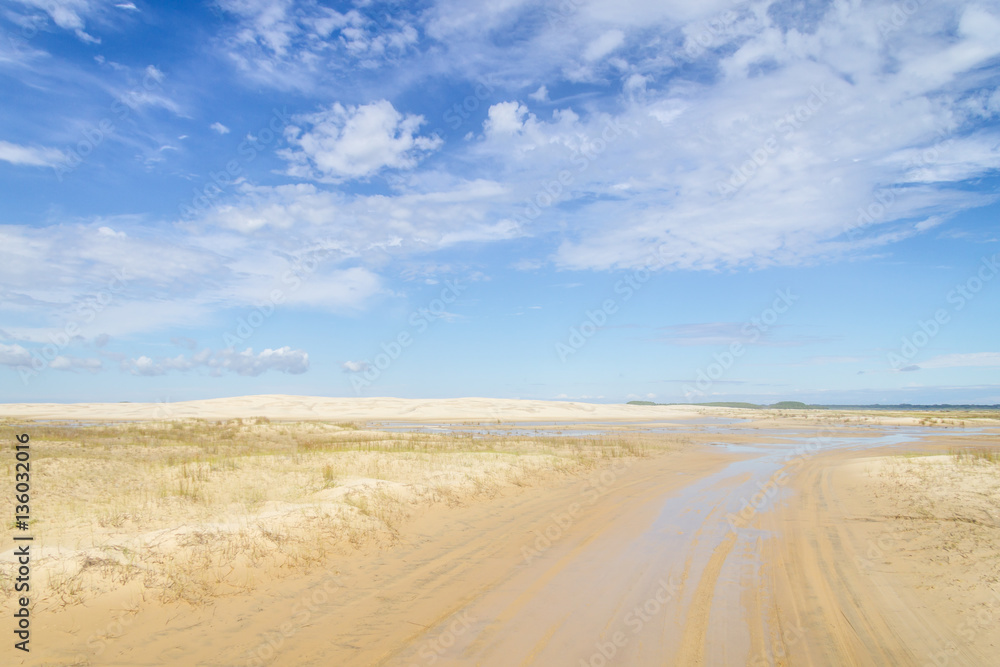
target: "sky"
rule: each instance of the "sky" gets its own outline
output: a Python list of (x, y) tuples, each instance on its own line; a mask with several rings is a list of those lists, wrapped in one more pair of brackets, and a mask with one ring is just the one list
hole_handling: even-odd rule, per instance
[(0, 402), (173, 401), (256, 394), (430, 398), (474, 396), (614, 402), (803, 401), (817, 403), (1000, 403), (1000, 201), (1000, 3), (622, 0), (347, 2), (231, 0), (161, 3), (84, 0), (11, 0), (0, 12)]

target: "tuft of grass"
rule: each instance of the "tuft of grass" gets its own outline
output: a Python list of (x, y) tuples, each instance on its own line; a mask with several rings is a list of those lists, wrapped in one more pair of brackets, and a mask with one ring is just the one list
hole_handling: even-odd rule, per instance
[(976, 448), (969, 448), (960, 450), (951, 450), (950, 453), (958, 463), (974, 464), (979, 463), (992, 464), (996, 464), (1000, 463), (1000, 450), (996, 449)]
[(322, 473), (324, 484), (324, 488), (328, 488), (336, 486), (338, 477), (335, 467), (330, 463), (324, 465)]

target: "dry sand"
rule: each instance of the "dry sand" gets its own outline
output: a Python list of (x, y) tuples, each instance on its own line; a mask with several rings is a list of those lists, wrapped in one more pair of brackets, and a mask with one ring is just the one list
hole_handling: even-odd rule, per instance
[(639, 406), (552, 401), (478, 398), (439, 399), (359, 398), (335, 398), (276, 395), (260, 395), (184, 402), (56, 404), (0, 404), (0, 417), (40, 419), (120, 420), (178, 419), (186, 418), (213, 419), (248, 418), (262, 416), (274, 420), (392, 421), (550, 421), (683, 419), (718, 412), (718, 409), (683, 406)]
[[(38, 462), (53, 493), (79, 464), (84, 478), (115, 462), (117, 507), (76, 487), (78, 521), (53, 522), (47, 529), (65, 542), (38, 569), (39, 582), (58, 564), (88, 567), (75, 579), (58, 580), (34, 610), (31, 656), (0, 647), (0, 661), (26, 665), (872, 665), (990, 665), (1000, 650), (1000, 464), (951, 454), (956, 448), (999, 449), (998, 423), (980, 418), (978, 431), (954, 427), (964, 419), (941, 414), (942, 426), (914, 428), (928, 417), (760, 411), (751, 422), (724, 428), (706, 417), (748, 416), (747, 411), (680, 407), (602, 406), (476, 399), (391, 402), (400, 413), (374, 399), (309, 399), (271, 396), (184, 404), (172, 417), (226, 418), (258, 416), (365, 421), (490, 421), (495, 408), (509, 421), (617, 422), (605, 439), (501, 438), (476, 451), (476, 439), (436, 441), (382, 433), (373, 435), (333, 425), (249, 423), (223, 425), (234, 439), (294, 440), (288, 449), (266, 453), (216, 447), (213, 466), (174, 444), (160, 443), (171, 462), (159, 462), (156, 446), (73, 449), (71, 441), (50, 445), (52, 457)], [(126, 404), (106, 406), (1, 406), (0, 414), (21, 419), (138, 420), (157, 407)], [(258, 558), (231, 561), (229, 572), (205, 567), (200, 578), (178, 564), (195, 552), (216, 568), (213, 552), (238, 547), (237, 535)], [(245, 517), (249, 509), (226, 504), (247, 483), (264, 484), (268, 494), (252, 503), (253, 522), (242, 533), (220, 518), (225, 508)], [(135, 560), (148, 574), (139, 578), (101, 558), (125, 544), (161, 559)], [(167, 497), (146, 498), (155, 516), (129, 514), (152, 476), (169, 476)], [(175, 486), (194, 476), (218, 492), (196, 500)], [(176, 596), (156, 573), (171, 573), (191, 590)], [(326, 467), (337, 466), (336, 483), (325, 489)], [(640, 421), (675, 425), (642, 433)], [(11, 619), (9, 598), (0, 617)]]
[(758, 427), (799, 425), (810, 426), (826, 423), (845, 423), (879, 425), (915, 425), (934, 420), (949, 424), (982, 422), (981, 415), (964, 418), (940, 412), (932, 419), (905, 413), (811, 410), (762, 410), (686, 405), (649, 406), (532, 400), (479, 398), (475, 397), (448, 399), (337, 398), (282, 395), (258, 395), (182, 402), (43, 404), (0, 404), (0, 417), (9, 419), (111, 421), (138, 420), (195, 419), (212, 420), (263, 417), (273, 420), (311, 420), (377, 422), (579, 422), (602, 421), (610, 422), (679, 421), (710, 417), (753, 419)]

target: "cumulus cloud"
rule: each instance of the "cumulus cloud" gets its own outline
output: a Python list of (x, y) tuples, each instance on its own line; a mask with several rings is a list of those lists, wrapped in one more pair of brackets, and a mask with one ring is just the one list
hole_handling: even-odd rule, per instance
[(120, 365), (123, 371), (139, 376), (160, 376), (172, 371), (185, 372), (201, 368), (208, 369), (212, 375), (221, 375), (225, 373), (233, 373), (243, 376), (258, 376), (268, 371), (275, 371), (290, 374), (303, 374), (309, 369), (308, 353), (285, 346), (277, 349), (266, 349), (255, 355), (251, 347), (239, 352), (229, 348), (215, 351), (207, 348), (191, 356), (179, 355), (175, 357), (155, 360), (145, 355), (123, 360)]
[[(12, 368), (26, 368), (31, 369), (43, 359), (42, 355), (33, 356), (30, 350), (17, 344), (9, 345), (0, 343), (0, 365)], [(95, 373), (104, 368), (101, 359), (87, 358), (81, 358), (70, 355), (59, 355), (47, 362), (47, 367), (52, 369), (72, 372), (83, 370)]]
[[(484, 123), (484, 130), (491, 136), (516, 134), (522, 130), (525, 120), (528, 116), (528, 108), (519, 103), (511, 101), (492, 105), (488, 110), (488, 116)], [(534, 116), (530, 116), (533, 121)]]
[(294, 121), (298, 124), (286, 128), (286, 139), (293, 148), (278, 153), (291, 163), (287, 171), (292, 176), (337, 182), (350, 179), (366, 178), (384, 169), (408, 169), (416, 166), (420, 158), (442, 145), (442, 138), (418, 135), (418, 129), (425, 121), (421, 115), (399, 113), (387, 99), (364, 105), (346, 107), (338, 103), (319, 113), (297, 116)]
[(32, 357), (29, 351), (25, 348), (18, 344), (10, 345), (0, 343), (0, 364), (11, 367), (26, 366), (31, 366)]

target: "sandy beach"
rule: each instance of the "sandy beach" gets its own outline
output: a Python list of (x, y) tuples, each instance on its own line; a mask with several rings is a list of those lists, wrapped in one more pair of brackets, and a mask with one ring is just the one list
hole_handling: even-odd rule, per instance
[[(31, 654), (2, 648), (5, 665), (864, 665), (988, 665), (1000, 646), (1000, 485), (995, 452), (1000, 449), (1000, 421), (985, 413), (892, 414), (565, 403), (480, 399), (424, 401), (258, 396), (210, 401), (162, 404), (2, 405), (6, 433), (31, 433), (33, 490)], [(13, 614), (14, 549), (2, 553), (5, 619)]]
[(475, 398), (418, 400), (383, 397), (365, 398), (331, 398), (276, 395), (264, 395), (196, 401), (149, 403), (53, 404), (0, 404), (0, 416), (36, 419), (124, 420), (176, 419), (227, 419), (265, 417), (273, 420), (388, 421), (545, 421), (682, 419), (712, 413), (714, 409), (683, 406), (638, 406), (552, 401)]

